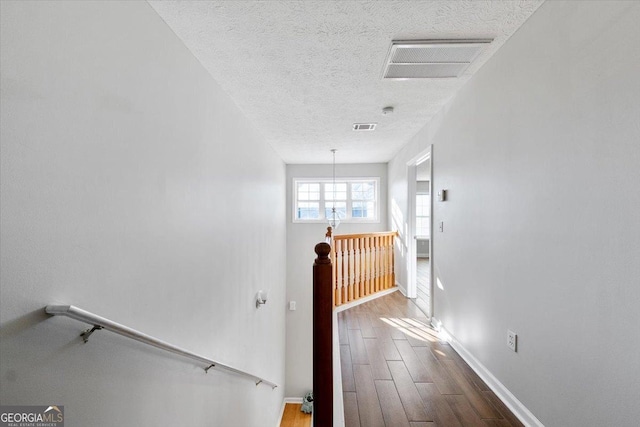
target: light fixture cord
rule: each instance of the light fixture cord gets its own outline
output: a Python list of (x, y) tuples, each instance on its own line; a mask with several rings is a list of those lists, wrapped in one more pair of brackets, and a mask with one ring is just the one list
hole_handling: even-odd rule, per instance
[(335, 158), (336, 154), (336, 149), (332, 149), (333, 157), (333, 207), (332, 209), (333, 219), (335, 222), (336, 214), (335, 206), (336, 196), (336, 171), (335, 173), (336, 167), (336, 162)]

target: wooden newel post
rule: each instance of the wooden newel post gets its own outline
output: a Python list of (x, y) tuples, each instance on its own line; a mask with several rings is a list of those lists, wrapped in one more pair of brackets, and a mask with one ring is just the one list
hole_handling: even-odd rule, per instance
[(333, 314), (332, 281), (332, 265), (329, 256), (332, 247), (327, 243), (323, 242), (315, 245), (315, 251), (317, 255), (313, 268), (313, 390), (314, 394), (313, 411), (314, 427), (331, 427), (333, 423), (333, 402), (332, 321)]

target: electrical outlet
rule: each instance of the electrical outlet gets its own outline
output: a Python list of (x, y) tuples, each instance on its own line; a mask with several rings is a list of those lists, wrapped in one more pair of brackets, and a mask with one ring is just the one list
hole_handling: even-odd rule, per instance
[(296, 301), (290, 301), (289, 304), (289, 310), (291, 311), (295, 311), (296, 309)]
[(508, 329), (507, 334), (507, 346), (512, 350), (517, 353), (517, 334), (514, 332)]

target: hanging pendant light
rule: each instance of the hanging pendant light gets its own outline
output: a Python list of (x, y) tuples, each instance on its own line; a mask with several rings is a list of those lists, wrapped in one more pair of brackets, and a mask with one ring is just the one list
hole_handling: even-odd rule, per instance
[(336, 205), (336, 167), (336, 162), (335, 158), (337, 149), (330, 149), (333, 154), (333, 199), (332, 208), (330, 213), (327, 219), (329, 225), (334, 232), (340, 224), (342, 214), (336, 210), (335, 203)]

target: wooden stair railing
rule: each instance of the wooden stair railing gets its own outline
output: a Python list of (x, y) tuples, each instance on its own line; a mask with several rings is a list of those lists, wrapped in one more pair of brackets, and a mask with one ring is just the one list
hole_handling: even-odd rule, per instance
[(315, 427), (333, 427), (333, 357), (332, 336), (333, 331), (332, 322), (333, 318), (332, 273), (333, 269), (330, 257), (331, 247), (328, 243), (322, 242), (315, 246), (316, 259), (313, 266), (313, 391), (314, 395), (313, 408), (313, 422)]
[(327, 239), (331, 241), (331, 257), (333, 269), (333, 278), (332, 285), (334, 306), (338, 306), (395, 286), (394, 257), (394, 238), (398, 235), (396, 231), (341, 235), (333, 235), (330, 226), (327, 233)]
[(333, 427), (333, 311), (334, 307), (395, 286), (394, 263), (394, 238), (398, 232), (383, 232), (332, 236), (332, 230), (329, 226), (325, 242), (318, 243), (315, 247), (316, 258), (313, 267), (313, 391), (314, 395), (313, 410), (314, 427)]

